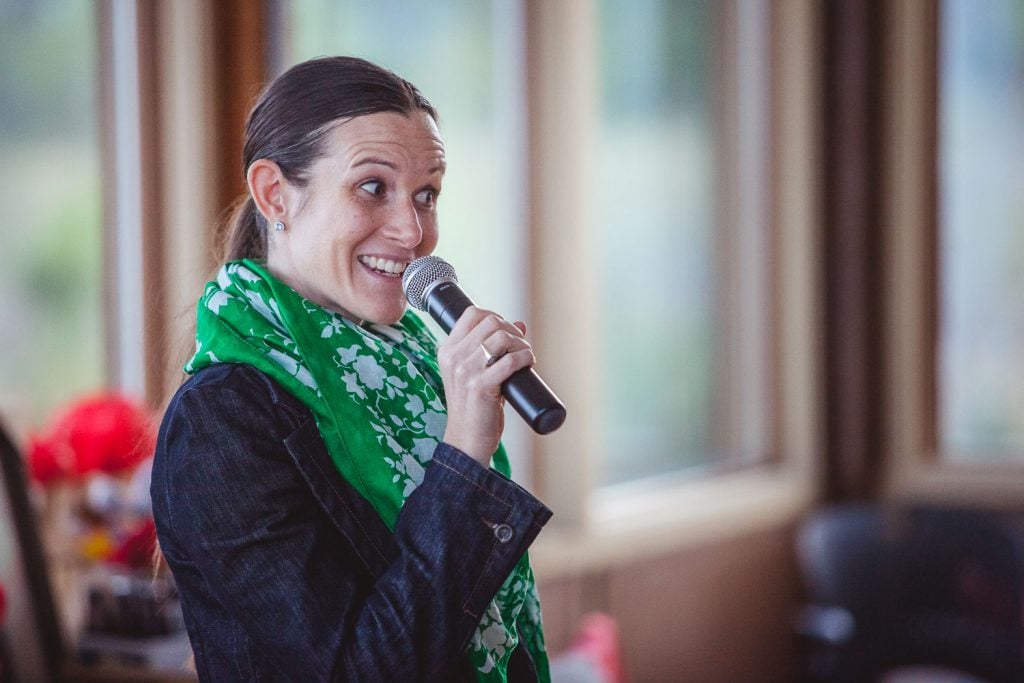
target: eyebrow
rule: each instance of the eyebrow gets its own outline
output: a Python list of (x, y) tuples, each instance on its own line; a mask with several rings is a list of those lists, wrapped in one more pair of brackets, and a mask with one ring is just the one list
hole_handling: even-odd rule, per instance
[(367, 157), (352, 164), (352, 168), (368, 165), (381, 165), (397, 170), (397, 166), (393, 162), (377, 157)]
[[(389, 160), (377, 157), (366, 157), (352, 164), (352, 168), (368, 165), (381, 165), (397, 171), (398, 169), (397, 165)], [(439, 164), (430, 168), (429, 173), (439, 172), (443, 174), (446, 170), (446, 163), (443, 159)]]

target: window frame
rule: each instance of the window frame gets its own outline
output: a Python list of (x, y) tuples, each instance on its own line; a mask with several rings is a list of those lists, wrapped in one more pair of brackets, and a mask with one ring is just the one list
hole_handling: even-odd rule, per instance
[(886, 400), (890, 408), (885, 440), (887, 467), (884, 493), (885, 497), (909, 500), (929, 500), (999, 507), (1017, 506), (1024, 493), (1024, 462), (968, 463), (944, 459), (938, 439), (938, 374), (937, 357), (939, 296), (938, 135), (938, 78), (939, 3), (894, 3), (885, 7), (890, 30), (886, 38), (886, 139), (893, 141), (883, 177), (887, 199), (885, 210), (886, 264)]
[(771, 62), (770, 183), (768, 200), (773, 227), (771, 277), (775, 286), (774, 335), (769, 347), (775, 373), (773, 431), (777, 458), (768, 463), (712, 476), (666, 477), (595, 490), (593, 456), (599, 452), (593, 397), (595, 389), (595, 341), (576, 334), (567, 345), (564, 331), (594, 329), (590, 292), (596, 279), (593, 259), (565, 257), (587, 248), (592, 170), (590, 137), (595, 129), (595, 37), (594, 2), (527, 3), (530, 145), (532, 304), (534, 345), (553, 386), (561, 390), (570, 414), (561, 431), (533, 441), (538, 494), (555, 510), (554, 521), (530, 551), (539, 575), (549, 578), (582, 573), (665, 553), (711, 540), (784, 524), (800, 515), (818, 496), (818, 458), (822, 441), (821, 316), (819, 257), (819, 122), (814, 106), (819, 91), (818, 13), (809, 3), (773, 3), (769, 9)]
[(183, 379), (182, 367), (193, 346), (195, 301), (216, 268), (216, 225), (244, 189), (240, 165), (243, 121), (256, 91), (251, 85), (267, 75), (277, 46), (265, 40), (276, 17), (276, 0), (224, 0), (214, 3), (103, 0), (97, 4), (100, 32), (103, 160), (106, 183), (104, 189), (105, 250), (104, 283), (107, 348), (107, 379), (109, 387), (142, 398), (155, 409), (164, 406)]

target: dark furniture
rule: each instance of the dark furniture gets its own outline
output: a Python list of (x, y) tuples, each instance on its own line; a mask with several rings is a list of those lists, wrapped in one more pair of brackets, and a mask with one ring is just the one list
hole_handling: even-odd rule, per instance
[(63, 645), (52, 591), (50, 586), (43, 546), (30, 502), (24, 463), (19, 451), (0, 422), (0, 476), (4, 480), (0, 486), (0, 582), (5, 586), (8, 602), (7, 619), (0, 634), (0, 650), (6, 650), (5, 662), (0, 667), (0, 674), (4, 681), (41, 681), (56, 680), (63, 653)]
[(886, 672), (908, 665), (927, 665), (953, 669), (993, 683), (1024, 681), (1022, 606), (1024, 602), (1024, 554), (1018, 529), (1010, 518), (982, 511), (933, 506), (901, 506), (867, 503), (826, 506), (811, 513), (798, 530), (796, 550), (807, 602), (798, 617), (796, 628), (804, 656), (807, 682), (874, 682)]

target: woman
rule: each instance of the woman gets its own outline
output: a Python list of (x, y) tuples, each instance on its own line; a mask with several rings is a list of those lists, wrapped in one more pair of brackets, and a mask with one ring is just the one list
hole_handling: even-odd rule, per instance
[(446, 164), (434, 110), (415, 87), (390, 72), (359, 59), (335, 57), (300, 63), (269, 85), (249, 115), (242, 158), (249, 194), (234, 216), (223, 266), (198, 303), (196, 352), (185, 368), (191, 376), (172, 398), (161, 426), (151, 490), (160, 546), (176, 580), (201, 680), (444, 680), (547, 680), (549, 676), (535, 585), (525, 552), (551, 512), (508, 478), (508, 463), (499, 441), (504, 426), (500, 385), (512, 373), (535, 362), (522, 325), (477, 308), (467, 310), (440, 348), (417, 316), (407, 310), (400, 277), (407, 263), (434, 250), (438, 237), (436, 206)]

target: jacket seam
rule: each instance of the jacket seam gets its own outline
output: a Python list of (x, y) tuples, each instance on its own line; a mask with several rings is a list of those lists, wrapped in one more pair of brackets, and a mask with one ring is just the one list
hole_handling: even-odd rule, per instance
[(492, 541), (488, 553), (487, 560), (483, 568), (478, 575), (477, 578), (469, 595), (463, 604), (462, 609), (464, 613), (474, 618), (479, 618), (480, 614), (475, 614), (467, 607), (476, 597), (481, 583), (484, 579), (484, 577), (490, 574), (489, 570), (495, 561), (494, 559), (496, 542)]
[(291, 400), (296, 400), (290, 394), (284, 395), (277, 386), (266, 373), (253, 366), (238, 364), (236, 368), (232, 368), (231, 373), (239, 369), (251, 369), (256, 376), (257, 380), (266, 388), (274, 405), (285, 409), (296, 419), (303, 417), (303, 412), (298, 408), (293, 405)]
[[(357, 514), (349, 506), (341, 493), (336, 487), (334, 483), (315, 457), (311, 457), (310, 460), (321, 476), (325, 479), (331, 491), (335, 496), (339, 504), (343, 506), (349, 518), (353, 520), (362, 532), (371, 548), (375, 551), (380, 559), (387, 562), (387, 557), (377, 545)], [(353, 544), (354, 549), (358, 552), (358, 548)], [(369, 566), (369, 562), (365, 563)]]
[(499, 502), (507, 508), (511, 509), (512, 505), (505, 500), (463, 473), (447, 464), (441, 461), (434, 460), (433, 464), (438, 465), (453, 473), (468, 483), (475, 488), (486, 494), (493, 499)]

